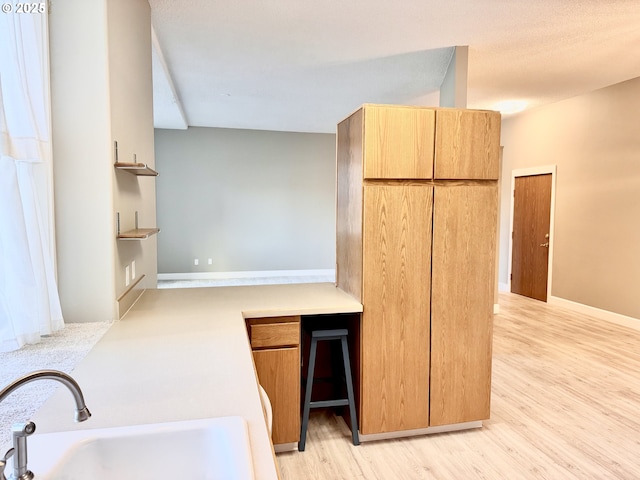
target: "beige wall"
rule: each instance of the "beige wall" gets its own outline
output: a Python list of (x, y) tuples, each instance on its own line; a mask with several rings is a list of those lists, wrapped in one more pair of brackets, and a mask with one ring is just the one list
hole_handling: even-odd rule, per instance
[(467, 108), (468, 58), (468, 46), (457, 46), (452, 48), (452, 57), (441, 85), (439, 99), (439, 106), (444, 107)]
[[(108, 0), (110, 105), (112, 141), (117, 141), (119, 161), (144, 163), (153, 168), (155, 164), (154, 149), (152, 63), (151, 58), (151, 33), (150, 8), (147, 0)], [(140, 227), (156, 227), (155, 177), (139, 177), (112, 168), (113, 194), (113, 210), (120, 213), (120, 224), (122, 232), (135, 227), (135, 212), (138, 211)], [(157, 237), (153, 236), (143, 241), (114, 241), (115, 254), (114, 265), (116, 295), (120, 295), (128, 288), (125, 279), (125, 268), (135, 262), (136, 279), (130, 278), (132, 283), (141, 276), (145, 275), (141, 285), (147, 288), (155, 288), (157, 278)]]
[(110, 138), (110, 123), (108, 99), (108, 53), (105, 14), (106, 4), (105, 0), (76, 2), (54, 0), (51, 5), (50, 22), (51, 85), (52, 95), (52, 130), (58, 286), (65, 321), (108, 321), (114, 318), (114, 276), (112, 259), (113, 239)]
[[(160, 273), (215, 272), (327, 269), (335, 269), (335, 135), (225, 129), (191, 127), (187, 130), (156, 130), (155, 145), (157, 166), (160, 173), (157, 183), (158, 225), (161, 229), (158, 239), (158, 269)], [(200, 260), (199, 266), (193, 266), (194, 257)], [(206, 264), (208, 257), (213, 259), (213, 265)]]
[(138, 257), (137, 274), (146, 273), (155, 285), (156, 267), (155, 247), (153, 243), (120, 246), (116, 239), (115, 211), (126, 211), (126, 227), (133, 227), (133, 211), (140, 209), (143, 220), (155, 226), (155, 197), (152, 185), (146, 185), (131, 176), (117, 182), (114, 170), (113, 139), (121, 140), (121, 149), (130, 161), (132, 152), (138, 152), (139, 161), (153, 163), (153, 129), (151, 91), (150, 7), (146, 0), (98, 0), (72, 1), (52, 0), (50, 20), (53, 155), (58, 284), (64, 319), (68, 322), (111, 321), (118, 316), (117, 298), (124, 289), (124, 264)]
[(502, 140), (504, 147), (501, 229), (500, 282), (507, 283), (511, 175), (514, 169), (557, 164), (554, 253), (551, 295), (579, 303), (640, 319), (640, 134), (638, 116), (640, 109), (640, 78), (629, 81), (531, 111), (503, 121)]

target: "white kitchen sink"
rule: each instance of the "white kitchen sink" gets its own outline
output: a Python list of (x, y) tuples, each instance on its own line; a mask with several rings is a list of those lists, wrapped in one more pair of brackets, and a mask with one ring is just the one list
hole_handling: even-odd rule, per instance
[[(229, 416), (209, 419), (156, 424), (42, 434), (35, 434), (28, 439), (28, 466), (37, 479), (58, 480), (129, 480), (146, 480), (168, 478), (191, 478), (201, 480), (250, 480), (254, 477), (247, 423), (242, 417)], [(6, 474), (12, 472), (8, 464)]]

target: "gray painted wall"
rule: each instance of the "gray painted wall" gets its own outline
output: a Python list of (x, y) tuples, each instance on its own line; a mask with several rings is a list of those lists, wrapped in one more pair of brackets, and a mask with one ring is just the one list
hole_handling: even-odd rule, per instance
[(504, 146), (501, 231), (500, 281), (507, 283), (510, 204), (511, 200), (510, 181), (513, 169), (557, 164), (555, 228), (552, 289), (553, 296), (640, 319), (640, 136), (638, 132), (638, 113), (640, 109), (640, 77), (629, 81), (531, 111), (503, 121), (502, 142)]
[[(158, 273), (169, 273), (326, 269), (335, 269), (335, 135), (207, 128), (190, 128), (186, 130), (155, 130), (156, 167), (160, 174), (157, 178), (157, 220), (161, 231), (158, 237)], [(199, 266), (194, 266), (194, 258), (199, 258)], [(206, 264), (210, 257), (213, 265)]]

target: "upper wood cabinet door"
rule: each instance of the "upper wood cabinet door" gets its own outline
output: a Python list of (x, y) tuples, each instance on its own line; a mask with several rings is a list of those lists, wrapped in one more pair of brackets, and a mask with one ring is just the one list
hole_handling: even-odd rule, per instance
[(435, 117), (435, 111), (431, 109), (412, 107), (371, 105), (365, 105), (364, 110), (364, 162), (363, 175), (365, 179), (433, 179), (433, 164)]
[(436, 113), (435, 154), (434, 179), (488, 179), (497, 180), (499, 176), (499, 158), (501, 117), (498, 112), (484, 111), (475, 111), (455, 109), (440, 109)]

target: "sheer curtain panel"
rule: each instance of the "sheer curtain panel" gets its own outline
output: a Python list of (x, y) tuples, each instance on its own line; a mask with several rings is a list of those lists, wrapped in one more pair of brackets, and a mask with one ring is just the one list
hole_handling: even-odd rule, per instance
[(28, 343), (37, 343), (41, 336), (63, 328), (64, 324), (55, 279), (55, 259), (52, 177), (47, 13), (17, 14), (3, 12), (0, 16), (0, 351), (15, 350)]

